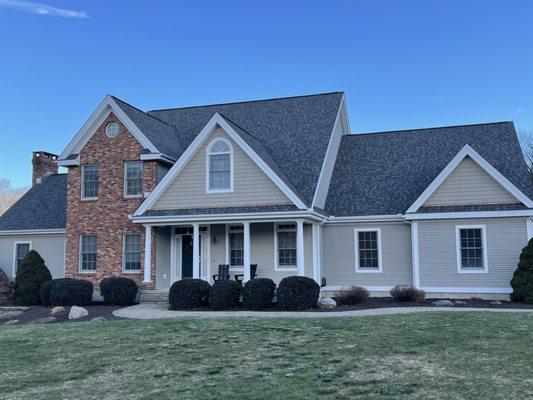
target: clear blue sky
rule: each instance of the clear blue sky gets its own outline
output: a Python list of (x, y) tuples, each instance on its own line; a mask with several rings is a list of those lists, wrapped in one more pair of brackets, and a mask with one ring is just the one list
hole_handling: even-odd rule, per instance
[(227, 1), (70, 1), (34, 0), (49, 7), (38, 7), (34, 3), (0, 0), (0, 178), (8, 178), (17, 186), (30, 184), (32, 150), (61, 151), (108, 92), (143, 109), (151, 109), (297, 95), (342, 90), (346, 92), (352, 131), (357, 132), (511, 120), (521, 129), (533, 129), (533, 1), (527, 1)]

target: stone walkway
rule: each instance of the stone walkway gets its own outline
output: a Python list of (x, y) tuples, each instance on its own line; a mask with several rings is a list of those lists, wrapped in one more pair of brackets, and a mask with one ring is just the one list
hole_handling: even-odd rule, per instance
[(460, 312), (473, 312), (477, 311), (492, 312), (533, 312), (533, 309), (512, 309), (478, 308), (442, 307), (407, 307), (381, 308), (361, 310), (340, 311), (326, 312), (286, 312), (270, 311), (266, 312), (254, 311), (176, 311), (168, 310), (168, 304), (164, 303), (144, 303), (137, 305), (116, 310), (113, 313), (116, 317), (138, 319), (174, 318), (191, 317), (212, 318), (227, 317), (256, 317), (279, 318), (289, 317), (292, 318), (308, 318), (350, 317), (382, 315), (404, 314), (422, 312), (439, 312), (443, 311)]

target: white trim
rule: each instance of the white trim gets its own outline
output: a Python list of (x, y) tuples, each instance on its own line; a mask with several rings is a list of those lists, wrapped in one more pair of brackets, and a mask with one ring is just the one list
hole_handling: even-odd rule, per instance
[(486, 293), (509, 294), (513, 292), (512, 288), (506, 287), (426, 287), (424, 286), (420, 288), (426, 292), (433, 293), (477, 293), (481, 294)]
[[(98, 238), (96, 234), (81, 234), (79, 235), (78, 244), (78, 273), (83, 274), (96, 274), (98, 269)], [(82, 237), (89, 237), (87, 236), (92, 236), (96, 237), (96, 252), (97, 256), (96, 261), (96, 269), (92, 270), (83, 270), (82, 267)]]
[[(124, 232), (122, 236), (122, 273), (125, 274), (140, 274), (142, 266), (137, 270), (126, 270), (125, 267), (126, 260), (125, 257), (125, 237), (129, 235), (135, 235), (140, 237), (140, 255), (142, 255), (142, 233), (130, 232)], [(141, 260), (140, 261), (142, 264)]]
[(331, 216), (327, 222), (329, 224), (343, 223), (360, 222), (384, 222), (388, 221), (397, 222), (403, 222), (404, 218), (402, 214), (398, 214), (394, 215), (380, 215), (358, 216), (345, 216), (341, 217)]
[(194, 222), (193, 227), (193, 269), (192, 274), (193, 279), (200, 279), (200, 239), (199, 224)]
[(224, 119), (220, 114), (216, 113), (207, 123), (189, 146), (150, 194), (134, 213), (133, 216), (140, 216), (152, 206), (159, 198), (173, 181), (176, 176), (182, 171), (200, 147), (216, 127), (220, 126), (247, 154), (300, 210), (308, 209), (305, 205), (289, 187), (271, 169)]
[[(206, 172), (205, 170), (206, 178), (206, 193), (227, 193), (234, 192), (234, 156), (233, 147), (230, 141), (225, 138), (221, 137), (213, 138), (206, 148)], [(227, 155), (228, 153), (230, 156), (230, 187), (226, 189), (209, 189), (210, 179), (210, 157), (213, 155)], [(221, 141), (227, 144), (230, 150), (226, 152), (212, 153), (211, 150), (213, 146), (217, 141)]]
[(297, 266), (298, 276), (305, 276), (305, 253), (304, 230), (304, 224), (303, 220), (296, 220), (296, 240)]
[[(244, 235), (244, 228), (243, 224), (225, 224), (225, 256), (226, 254), (225, 260), (225, 264), (229, 265), (229, 270), (232, 271), (239, 272), (243, 272), (244, 265), (240, 266), (232, 266), (230, 262), (230, 258), (229, 251), (230, 253), (229, 242), (229, 234), (232, 233), (243, 233)], [(230, 232), (230, 226), (240, 226), (238, 225), (242, 225), (240, 231), (234, 232)], [(244, 242), (243, 245), (244, 246)], [(244, 247), (243, 248), (244, 251)]]
[(13, 244), (13, 256), (12, 275), (13, 279), (16, 275), (16, 263), (17, 249), (17, 245), (22, 244), (29, 244), (29, 251), (33, 250), (32, 249), (32, 241), (14, 241)]
[[(134, 161), (124, 161), (123, 176), (123, 194), (124, 198), (128, 199), (137, 198), (142, 198), (143, 196), (144, 170), (144, 163), (141, 161), (136, 160)], [(127, 166), (132, 164), (140, 164), (141, 168), (141, 191), (139, 194), (135, 195), (127, 195)]]
[(530, 239), (533, 238), (533, 222), (532, 218), (528, 218), (526, 221), (527, 235), (527, 241), (529, 242)]
[(243, 268), (243, 281), (244, 283), (250, 280), (251, 276), (251, 258), (250, 227), (250, 222), (243, 222), (243, 263), (244, 263)]
[(439, 174), (408, 209), (407, 212), (412, 213), (416, 212), (428, 199), (444, 181), (465, 157), (469, 156), (473, 160), (486, 172), (510, 193), (529, 208), (533, 208), (533, 202), (523, 193), (497, 170), (493, 166), (471, 147), (469, 145), (465, 145), (449, 163)]
[(313, 278), (320, 286), (320, 237), (319, 239), (320, 233), (319, 234), (320, 224), (312, 224), (312, 253), (313, 259), (312, 257), (313, 265)]
[[(457, 272), (463, 274), (488, 273), (487, 237), (486, 232), (486, 225), (455, 225), (456, 247), (456, 256)], [(460, 229), (480, 229), (482, 236), (482, 242), (483, 250), (482, 248), (483, 256), (483, 269), (468, 269), (462, 267), (461, 247), (460, 236)]]
[[(281, 267), (279, 266), (278, 247), (278, 224), (290, 224), (295, 225), (295, 229), (285, 229), (281, 232), (297, 232), (296, 222), (292, 221), (287, 221), (285, 222), (277, 222), (273, 224), (274, 232), (274, 270), (280, 272), (293, 272), (291, 271), (297, 272), (298, 270), (297, 265), (291, 266), (285, 266)], [(298, 251), (298, 243), (296, 243), (296, 251)], [(298, 256), (297, 259), (298, 264)]]
[(152, 237), (152, 227), (149, 225), (144, 225), (145, 229), (144, 262), (144, 266), (143, 279), (142, 283), (147, 284), (152, 283), (151, 272), (152, 265), (151, 264)]
[(39, 230), (35, 229), (37, 230), (18, 230), (0, 231), (0, 236), (8, 236), (29, 235), (55, 235), (64, 234), (66, 233), (66, 229), (45, 229)]
[[(171, 230), (170, 241), (171, 239), (170, 248), (170, 261), (169, 282), (170, 286), (175, 282), (182, 279), (182, 245), (181, 243), (183, 234), (175, 234), (175, 226), (170, 226)], [(176, 255), (176, 251), (180, 251), (178, 255)], [(176, 243), (179, 238), (179, 245)]]
[(98, 164), (90, 163), (91, 164), (86, 164), (82, 165), (81, 170), (81, 182), (80, 186), (81, 190), (80, 196), (81, 194), (81, 200), (86, 201), (91, 201), (98, 200), (98, 196), (95, 197), (86, 197), (84, 194), (84, 182), (85, 180), (84, 175), (84, 171), (86, 167), (95, 167), (95, 165), (98, 169), (98, 178), (97, 182), (98, 186), (98, 195), (100, 194), (100, 167)]
[(176, 161), (175, 158), (166, 155), (161, 153), (144, 153), (140, 155), (140, 160), (144, 161), (147, 160), (158, 160), (162, 162), (164, 162), (168, 164), (172, 164)]
[[(376, 227), (369, 227), (365, 228), (354, 228), (354, 241), (355, 269), (355, 273), (381, 273), (383, 268), (382, 257), (381, 229), (382, 228)], [(359, 232), (377, 232), (378, 257), (378, 261), (379, 265), (377, 269), (375, 268), (361, 268), (359, 262), (359, 251), (358, 236)]]
[[(369, 291), (380, 292), (387, 292), (391, 290), (394, 286), (392, 285), (357, 285), (365, 288)], [(350, 289), (354, 285), (328, 285), (321, 288), (322, 291), (337, 291)]]
[(422, 220), (445, 219), (459, 219), (494, 218), (523, 217), (529, 217), (533, 216), (533, 210), (505, 210), (503, 211), (485, 211), (463, 212), (430, 213), (410, 214), (405, 215), (405, 220)]
[(413, 282), (413, 286), (417, 288), (420, 286), (420, 276), (419, 253), (419, 239), (418, 222), (411, 222), (411, 232), (412, 254), (412, 266)]
[(320, 221), (324, 220), (317, 215), (304, 211), (296, 211), (292, 212), (274, 212), (252, 213), (239, 213), (217, 214), (184, 215), (166, 216), (128, 216), (135, 223), (149, 223), (153, 224), (172, 223), (184, 223), (196, 221), (201, 222), (205, 222), (224, 221), (228, 223), (240, 223), (244, 220), (251, 222), (267, 222), (273, 219), (277, 221), (286, 221), (290, 220), (294, 221), (295, 218), (305, 218), (311, 221)]
[(56, 160), (56, 164), (59, 166), (65, 167), (72, 166), (79, 166), (80, 164), (80, 158), (79, 153), (78, 156), (76, 158), (72, 159), (60, 160)]

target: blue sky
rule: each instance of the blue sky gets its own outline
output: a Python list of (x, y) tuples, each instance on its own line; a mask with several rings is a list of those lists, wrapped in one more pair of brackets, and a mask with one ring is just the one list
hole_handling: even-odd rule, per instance
[(234, 1), (64, 1), (40, 0), (36, 3), (0, 0), (0, 178), (10, 179), (16, 187), (29, 184), (31, 175), (30, 159), (32, 150), (61, 151), (108, 92), (143, 109), (152, 109), (297, 95), (342, 90), (346, 93), (352, 132), (362, 132), (507, 120), (514, 120), (518, 129), (533, 129), (533, 2), (527, 1)]

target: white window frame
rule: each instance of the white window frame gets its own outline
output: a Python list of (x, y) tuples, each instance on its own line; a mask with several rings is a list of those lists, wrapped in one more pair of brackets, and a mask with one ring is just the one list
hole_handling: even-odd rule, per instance
[[(144, 177), (143, 162), (141, 161), (128, 161), (124, 162), (124, 167), (123, 188), (123, 192), (124, 198), (141, 198), (143, 195), (143, 187)], [(128, 195), (127, 192), (127, 169), (128, 165), (132, 165), (133, 164), (140, 164), (141, 168), (141, 191), (139, 194), (135, 195)]]
[[(122, 247), (122, 273), (127, 274), (140, 274), (142, 270), (143, 257), (142, 256), (143, 251), (142, 246), (143, 241), (142, 239), (142, 235), (141, 233), (131, 232), (127, 232), (123, 234)], [(126, 236), (130, 236), (128, 235), (136, 235), (140, 237), (140, 264), (139, 269), (135, 270), (128, 270), (125, 268), (126, 262)]]
[(79, 256), (78, 269), (78, 273), (83, 274), (96, 274), (98, 270), (98, 255), (97, 255), (96, 268), (95, 270), (86, 270), (82, 269), (82, 237), (87, 236), (95, 236), (96, 238), (96, 255), (98, 250), (98, 238), (96, 234), (80, 234), (79, 237), (78, 250)]
[(22, 244), (29, 244), (29, 251), (33, 250), (32, 249), (32, 241), (14, 241), (13, 248), (13, 258), (12, 273), (13, 279), (16, 275), (16, 271), (17, 249), (17, 245)]
[[(488, 259), (487, 242), (486, 225), (455, 225), (456, 245), (456, 254), (457, 272), (461, 274), (469, 274), (484, 273), (488, 273)], [(461, 229), (481, 229), (483, 252), (482, 250), (483, 258), (483, 268), (478, 269), (468, 268), (464, 269), (462, 265), (461, 244), (460, 233)]]
[(84, 194), (84, 180), (85, 182), (84, 175), (84, 171), (86, 167), (90, 167), (97, 166), (98, 168), (98, 195), (100, 194), (100, 176), (99, 165), (97, 164), (83, 164), (81, 170), (81, 200), (98, 200), (98, 196), (95, 197), (85, 197)]
[[(274, 224), (274, 270), (282, 272), (291, 271), (298, 271), (297, 265), (299, 260), (296, 260), (296, 265), (292, 266), (279, 266), (278, 241), (278, 232), (295, 232), (296, 239), (296, 243), (295, 247), (297, 256), (298, 254), (298, 247), (297, 228), (297, 224), (292, 222), (282, 222)], [(279, 229), (279, 225), (294, 225), (294, 229)]]
[[(120, 127), (119, 123), (115, 121), (111, 121), (106, 125), (105, 132), (107, 137), (111, 139), (113, 139), (117, 137), (120, 132)], [(111, 126), (117, 126), (117, 130), (115, 135), (113, 136), (109, 134), (109, 130)]]
[[(225, 246), (226, 248), (226, 264), (230, 266), (230, 271), (236, 271), (240, 272), (243, 271), (244, 266), (232, 266), (230, 263), (230, 255), (229, 234), (232, 233), (242, 233), (244, 236), (244, 226), (236, 224), (226, 224)], [(230, 226), (231, 227), (239, 228), (236, 230), (230, 230)], [(244, 248), (244, 243), (243, 246)]]
[[(206, 149), (206, 193), (227, 193), (234, 192), (234, 156), (233, 147), (230, 141), (225, 138), (221, 137), (217, 137), (212, 140), (208, 145)], [(210, 155), (224, 155), (229, 153), (230, 157), (230, 187), (227, 189), (210, 189)], [(229, 152), (211, 153), (212, 146), (218, 141), (222, 141), (226, 143), (229, 148)]]
[[(381, 228), (377, 227), (370, 227), (366, 228), (354, 228), (354, 238), (355, 272), (358, 273), (382, 273), (383, 266), (382, 253)], [(378, 268), (360, 267), (359, 246), (359, 232), (376, 232), (377, 234)]]

